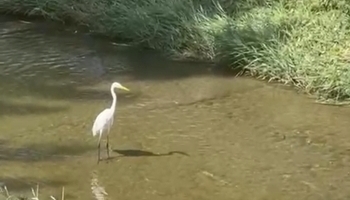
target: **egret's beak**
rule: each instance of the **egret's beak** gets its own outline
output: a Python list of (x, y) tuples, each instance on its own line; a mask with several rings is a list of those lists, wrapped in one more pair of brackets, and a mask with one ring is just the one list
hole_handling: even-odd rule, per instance
[(131, 91), (129, 89), (123, 86), (122, 86), (119, 88), (126, 91)]

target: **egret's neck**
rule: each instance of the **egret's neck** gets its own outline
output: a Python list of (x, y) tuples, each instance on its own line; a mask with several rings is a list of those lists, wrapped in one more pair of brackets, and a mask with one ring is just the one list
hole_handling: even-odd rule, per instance
[(111, 92), (113, 99), (113, 101), (110, 109), (114, 111), (116, 107), (117, 97), (116, 93), (115, 92), (113, 87), (111, 87)]

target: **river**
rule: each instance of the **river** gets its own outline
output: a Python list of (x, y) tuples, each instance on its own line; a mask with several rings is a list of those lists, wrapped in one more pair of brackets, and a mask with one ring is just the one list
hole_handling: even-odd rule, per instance
[[(100, 194), (100, 199), (143, 200), (210, 200), (216, 199), (269, 200), (337, 200), (350, 199), (350, 137), (348, 125), (350, 118), (350, 108), (316, 104), (314, 100), (287, 87), (271, 84), (245, 77), (235, 77), (215, 72), (210, 64), (191, 62), (171, 61), (154, 52), (112, 43), (103, 39), (92, 38), (68, 28), (46, 22), (28, 22), (1, 17), (0, 37), (0, 183), (6, 185), (11, 194), (31, 194), (30, 188), (39, 185), (41, 199), (49, 199), (50, 194), (58, 198), (64, 186), (66, 199), (93, 199)], [(130, 88), (130, 92), (118, 92), (118, 103), (115, 123), (111, 131), (110, 143), (113, 150), (111, 159), (97, 163), (97, 138), (92, 137), (91, 128), (96, 115), (111, 104), (110, 85), (115, 80)], [(105, 149), (101, 148), (102, 158), (106, 157)]]

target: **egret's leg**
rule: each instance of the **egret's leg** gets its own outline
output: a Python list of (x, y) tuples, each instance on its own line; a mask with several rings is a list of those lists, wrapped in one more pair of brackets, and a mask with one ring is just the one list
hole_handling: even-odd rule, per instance
[(98, 164), (100, 160), (100, 145), (102, 134), (102, 130), (99, 135), (98, 146), (98, 162), (97, 160)]
[(106, 146), (107, 154), (108, 158), (110, 158), (109, 151), (110, 151), (109, 148), (109, 133), (107, 133), (107, 141)]
[(110, 152), (109, 147), (109, 140), (110, 126), (107, 131), (107, 136), (106, 149), (108, 158), (110, 157), (109, 154), (109, 150)]

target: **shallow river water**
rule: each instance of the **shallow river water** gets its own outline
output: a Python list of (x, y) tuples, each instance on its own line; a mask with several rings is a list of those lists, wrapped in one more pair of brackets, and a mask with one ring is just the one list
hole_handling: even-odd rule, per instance
[[(1, 18), (0, 30), (0, 183), (6, 185), (10, 192), (16, 194), (30, 194), (30, 188), (39, 184), (41, 199), (49, 199), (50, 195), (59, 197), (64, 186), (66, 199), (95, 199), (98, 195), (100, 199), (127, 200), (227, 200), (231, 199), (254, 200), (331, 200), (350, 199), (350, 134), (349, 130), (350, 108), (320, 105), (313, 100), (290, 89), (242, 77), (225, 76), (212, 71), (210, 64), (170, 61), (153, 52), (139, 50), (82, 35), (73, 30), (42, 22), (30, 23), (12, 19)], [(104, 160), (97, 166), (97, 138), (92, 137), (91, 128), (96, 115), (111, 104), (110, 85), (113, 81), (119, 81), (132, 91), (118, 93), (118, 103), (115, 123), (111, 131), (110, 140), (112, 151), (112, 159)], [(106, 157), (106, 149), (102, 148), (102, 157)]]

